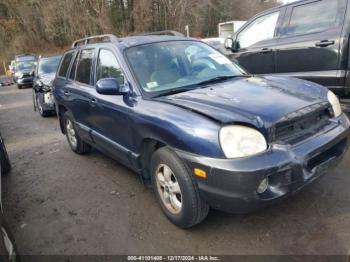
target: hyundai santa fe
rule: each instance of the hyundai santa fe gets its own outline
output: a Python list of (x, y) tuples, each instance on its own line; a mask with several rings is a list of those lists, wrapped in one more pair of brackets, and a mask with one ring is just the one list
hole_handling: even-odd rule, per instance
[(317, 84), (287, 77), (269, 76), (259, 77), (249, 74), (222, 54), (206, 44), (194, 39), (172, 36), (147, 35), (121, 38), (111, 35), (101, 35), (76, 41), (63, 57), (53, 84), (56, 109), (61, 129), (66, 136), (71, 149), (78, 154), (84, 154), (94, 147), (132, 169), (141, 176), (145, 183), (151, 185), (162, 210), (172, 223), (184, 228), (189, 228), (203, 221), (211, 208), (234, 213), (247, 213), (263, 207), (291, 195), (304, 187), (338, 164), (347, 151), (349, 139), (349, 120), (342, 112), (338, 99), (330, 90)]

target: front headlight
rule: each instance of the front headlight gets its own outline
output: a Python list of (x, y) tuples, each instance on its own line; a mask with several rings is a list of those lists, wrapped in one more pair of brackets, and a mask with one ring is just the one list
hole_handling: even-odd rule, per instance
[(339, 117), (342, 113), (342, 109), (338, 98), (332, 91), (328, 91), (327, 98), (328, 96), (328, 100), (331, 105), (332, 106), (335, 117)]
[(232, 125), (223, 127), (220, 131), (219, 137), (221, 146), (224, 153), (227, 158), (240, 158), (255, 155), (266, 150), (267, 150), (267, 143), (264, 136), (258, 131), (252, 128), (236, 125)]

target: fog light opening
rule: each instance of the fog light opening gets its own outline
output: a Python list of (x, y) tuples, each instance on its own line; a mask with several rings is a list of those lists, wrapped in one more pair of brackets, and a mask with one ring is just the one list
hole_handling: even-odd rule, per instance
[(268, 178), (264, 178), (261, 182), (259, 186), (258, 187), (257, 192), (258, 194), (262, 194), (267, 191), (268, 187), (269, 187), (269, 183)]

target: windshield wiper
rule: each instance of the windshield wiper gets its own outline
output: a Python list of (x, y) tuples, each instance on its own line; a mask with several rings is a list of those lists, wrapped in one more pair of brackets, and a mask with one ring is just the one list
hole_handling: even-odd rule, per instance
[(201, 86), (202, 85), (213, 83), (214, 83), (226, 80), (235, 78), (240, 77), (247, 77), (250, 75), (238, 75), (232, 76), (232, 75), (230, 76), (219, 76), (206, 80), (203, 81), (198, 83), (197, 85)]
[(181, 88), (174, 88), (166, 91), (160, 94), (153, 97), (154, 98), (170, 95), (186, 92), (192, 90), (196, 88), (191, 85), (191, 88), (190, 86)]

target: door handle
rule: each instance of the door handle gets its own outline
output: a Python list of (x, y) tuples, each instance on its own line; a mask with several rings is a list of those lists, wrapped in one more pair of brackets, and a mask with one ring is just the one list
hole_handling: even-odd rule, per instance
[(322, 40), (322, 41), (316, 43), (315, 46), (318, 47), (326, 47), (332, 45), (336, 44), (335, 43), (334, 39), (333, 41), (326, 40)]
[(268, 48), (264, 48), (262, 49), (261, 49), (260, 53), (265, 54), (273, 52), (273, 49)]

